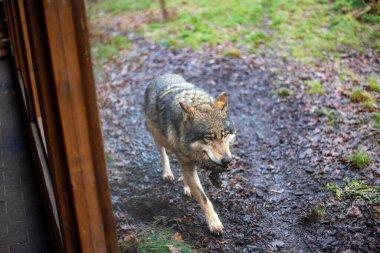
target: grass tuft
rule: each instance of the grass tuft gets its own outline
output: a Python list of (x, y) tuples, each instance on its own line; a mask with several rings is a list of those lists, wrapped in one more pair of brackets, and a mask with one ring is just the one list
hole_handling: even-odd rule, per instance
[(145, 231), (145, 236), (144, 234), (145, 239), (138, 245), (138, 252), (144, 253), (147, 252), (168, 252), (168, 253), (172, 252), (171, 248), (179, 251), (177, 252), (186, 253), (190, 253), (194, 252), (194, 248), (182, 241), (176, 240), (173, 239), (173, 230), (166, 228), (150, 228)]
[(143, 253), (154, 252), (170, 253), (174, 252), (189, 253), (194, 253), (198, 252), (196, 248), (190, 245), (183, 241), (182, 236), (178, 233), (174, 233), (172, 229), (159, 226), (153, 225), (138, 233), (137, 237), (136, 235), (126, 236), (126, 240), (120, 242), (120, 253), (135, 252)]
[(223, 52), (223, 57), (236, 58), (242, 58), (243, 56), (242, 52), (238, 49), (234, 48), (230, 48)]
[(325, 117), (326, 117), (330, 119), (334, 118), (333, 117), (333, 112), (328, 110), (327, 108), (323, 107), (319, 108), (314, 112), (318, 115), (316, 116)]
[(372, 109), (377, 108), (377, 105), (375, 101), (373, 100), (367, 100), (369, 101), (365, 101), (363, 104), (365, 107), (372, 110)]
[(375, 99), (372, 95), (372, 94), (367, 91), (366, 91), (361, 87), (356, 87), (352, 92), (350, 95), (350, 100), (353, 102), (357, 103), (361, 103), (366, 107), (370, 109), (376, 108), (376, 103)]
[(327, 211), (324, 205), (322, 204), (317, 204), (319, 205), (312, 206), (306, 214), (302, 216), (300, 220), (301, 224), (305, 224), (318, 221), (321, 219), (325, 218), (327, 215)]
[(374, 115), (375, 124), (374, 125), (375, 127), (380, 128), (380, 110), (378, 113), (377, 111)]
[(348, 161), (354, 165), (358, 168), (363, 168), (367, 166), (371, 163), (372, 159), (371, 157), (362, 151), (359, 151), (357, 152), (351, 156), (348, 157)]
[(283, 97), (295, 95), (293, 94), (295, 93), (291, 90), (287, 88), (280, 88), (274, 92), (275, 95)]
[(380, 82), (374, 77), (369, 77), (367, 80), (369, 90), (379, 93), (380, 93)]
[(345, 196), (349, 196), (353, 197), (358, 200), (364, 200), (370, 203), (380, 204), (380, 188), (377, 186), (372, 186), (368, 185), (363, 181), (356, 179), (346, 179), (343, 187), (341, 187), (336, 184), (331, 182), (326, 185), (326, 189), (334, 193), (338, 199), (343, 199), (341, 198)]
[(352, 92), (350, 95), (350, 100), (353, 102), (359, 103), (360, 102), (365, 102), (369, 101), (374, 100), (371, 94), (363, 89), (362, 87), (356, 87)]
[(312, 80), (309, 84), (309, 94), (324, 94), (325, 92), (325, 91), (321, 83), (317, 80)]

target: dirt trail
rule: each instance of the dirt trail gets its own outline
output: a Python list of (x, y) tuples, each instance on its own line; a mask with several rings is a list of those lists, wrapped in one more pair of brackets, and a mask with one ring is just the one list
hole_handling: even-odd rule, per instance
[[(329, 230), (328, 226), (317, 232), (318, 227), (308, 227), (299, 222), (302, 215), (313, 204), (318, 203), (325, 195), (322, 185), (313, 176), (314, 169), (310, 165), (310, 143), (306, 136), (314, 129), (310, 122), (310, 115), (303, 110), (304, 106), (302, 98), (290, 100), (273, 96), (271, 83), (272, 78), (265, 59), (252, 56), (241, 59), (223, 58), (214, 52), (195, 52), (186, 49), (173, 51), (139, 39), (134, 39), (135, 46), (118, 59), (119, 64), (111, 64), (104, 66), (107, 83), (99, 83), (98, 93), (110, 172), (110, 182), (119, 236), (124, 237), (155, 221), (167, 226), (171, 226), (187, 240), (204, 249), (203, 252), (335, 252), (357, 247), (347, 243), (347, 238), (340, 236), (336, 229)], [(214, 188), (202, 171), (201, 177), (204, 187), (225, 227), (225, 234), (221, 237), (215, 237), (209, 233), (202, 213), (195, 200), (183, 195), (181, 181), (170, 184), (162, 182), (159, 155), (144, 125), (144, 117), (142, 107), (144, 90), (147, 81), (156, 76), (166, 73), (175, 73), (183, 75), (187, 80), (204, 88), (214, 95), (223, 90), (230, 93), (230, 112), (237, 129), (237, 140), (232, 150), (235, 160), (229, 171), (222, 176), (223, 182), (221, 189)], [(372, 242), (362, 242), (364, 251), (371, 252)], [(173, 160), (172, 166), (178, 179), (178, 164)], [(371, 240), (377, 238), (371, 234)]]

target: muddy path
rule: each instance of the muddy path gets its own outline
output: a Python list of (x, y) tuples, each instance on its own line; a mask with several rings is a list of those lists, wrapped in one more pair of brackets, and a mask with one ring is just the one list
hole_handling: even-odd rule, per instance
[[(294, 98), (282, 98), (273, 95), (274, 88), (272, 84), (274, 77), (271, 73), (271, 60), (255, 56), (234, 59), (221, 57), (214, 50), (198, 52), (185, 49), (175, 51), (133, 37), (134, 47), (123, 53), (117, 61), (104, 66), (105, 76), (104, 81), (98, 84), (98, 94), (109, 169), (110, 184), (119, 238), (124, 238), (155, 222), (179, 232), (185, 240), (197, 245), (204, 252), (344, 252), (374, 252), (378, 251), (379, 229), (378, 217), (371, 216), (371, 210), (365, 211), (365, 206), (360, 207), (363, 215), (346, 220), (335, 218), (345, 213), (344, 209), (327, 204), (331, 211), (328, 219), (305, 225), (301, 220), (311, 207), (329, 198), (324, 186), (327, 175), (318, 177), (319, 167), (313, 163), (314, 154), (312, 137), (318, 126), (323, 129), (323, 123), (313, 121), (314, 116), (306, 109), (308, 102), (301, 96)], [(222, 188), (216, 188), (209, 182), (204, 172), (200, 172), (202, 183), (225, 228), (225, 235), (218, 237), (210, 234), (201, 211), (196, 201), (183, 195), (182, 184), (176, 180), (172, 185), (162, 180), (159, 155), (144, 125), (143, 94), (148, 80), (163, 73), (175, 73), (183, 75), (187, 80), (202, 87), (214, 95), (226, 90), (230, 95), (229, 109), (237, 131), (237, 139), (232, 150), (234, 161), (229, 170), (222, 175)], [(172, 158), (171, 164), (177, 179), (180, 175), (177, 162)], [(336, 162), (331, 165), (336, 169), (344, 169), (347, 165)], [(346, 170), (340, 176), (356, 174), (354, 170)], [(356, 232), (347, 230), (351, 226)]]

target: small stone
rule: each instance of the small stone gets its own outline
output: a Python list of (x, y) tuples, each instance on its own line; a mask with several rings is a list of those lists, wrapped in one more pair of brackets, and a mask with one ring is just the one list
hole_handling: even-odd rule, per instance
[(282, 248), (285, 244), (283, 241), (279, 240), (275, 240), (271, 243), (272, 247), (277, 248)]
[(256, 189), (256, 193), (257, 197), (262, 198), (264, 196), (264, 192), (261, 190), (257, 188)]
[(307, 173), (313, 173), (316, 171), (311, 167), (306, 167), (305, 170)]
[(357, 253), (357, 252), (350, 249), (346, 249), (348, 250), (344, 250), (340, 253)]
[(348, 208), (346, 215), (350, 216), (361, 217), (363, 216), (360, 210), (357, 206), (352, 206)]
[(328, 237), (323, 241), (322, 245), (322, 249), (324, 250), (330, 248), (331, 245), (336, 241), (335, 237), (330, 236)]

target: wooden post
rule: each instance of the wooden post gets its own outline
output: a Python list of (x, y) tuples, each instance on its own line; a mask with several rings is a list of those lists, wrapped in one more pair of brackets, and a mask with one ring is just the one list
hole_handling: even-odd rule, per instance
[[(57, 251), (70, 253), (81, 252), (102, 252), (114, 253), (118, 252), (116, 233), (111, 204), (103, 145), (92, 67), (84, 0), (5, 0), (8, 15), (11, 20), (12, 39), (11, 43), (14, 48), (14, 55), (18, 60), (22, 81), (30, 83), (33, 79), (35, 92), (30, 94), (32, 104), (38, 103), (41, 107), (42, 122), (45, 131), (42, 132), (46, 140), (47, 161), (44, 166), (48, 167), (49, 173), (43, 172), (51, 181), (51, 186), (46, 194), (53, 192), (55, 198), (44, 196), (51, 201), (55, 201), (48, 211), (52, 212), (56, 211), (58, 218), (54, 219), (54, 213), (51, 220), (59, 220), (59, 224), (55, 226), (58, 230), (55, 242)], [(17, 38), (22, 35), (26, 38), (29, 45), (25, 47), (25, 41)], [(36, 123), (37, 118), (34, 113), (31, 122)], [(26, 55), (22, 48), (27, 49)], [(35, 127), (31, 132), (36, 133)], [(33, 75), (28, 73), (33, 70)]]

